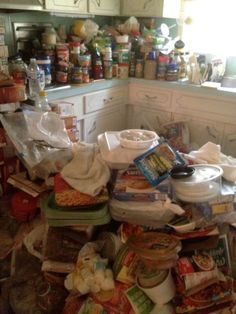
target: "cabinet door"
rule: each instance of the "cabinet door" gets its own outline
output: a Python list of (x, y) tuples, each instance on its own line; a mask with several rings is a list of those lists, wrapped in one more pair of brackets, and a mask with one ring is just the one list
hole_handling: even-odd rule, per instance
[(91, 0), (89, 1), (88, 2), (88, 7), (89, 13), (99, 15), (107, 15), (111, 16), (120, 15), (120, 0)]
[(174, 18), (178, 18), (180, 14), (180, 4), (181, 4), (180, 0), (132, 0), (126, 1), (128, 0), (122, 0), (121, 11), (122, 15), (129, 16), (138, 16), (159, 17)]
[(155, 131), (159, 135), (161, 135), (162, 131), (162, 124), (167, 123), (171, 121), (171, 114), (172, 113), (163, 111), (156, 109), (150, 110), (140, 106), (133, 105), (129, 105), (128, 108), (128, 128), (143, 129), (151, 130)]
[(224, 125), (210, 120), (195, 117), (187, 115), (175, 114), (174, 115), (174, 120), (177, 121), (187, 121), (190, 134), (190, 149), (197, 149), (199, 148), (208, 142), (212, 142), (216, 144), (221, 144), (222, 142), (224, 127)]
[(126, 106), (122, 106), (114, 110), (106, 112), (97, 112), (96, 114), (90, 115), (84, 119), (84, 140), (89, 143), (93, 143), (97, 142), (97, 136), (102, 133), (106, 131), (119, 131), (125, 129), (126, 129)]
[(225, 154), (233, 157), (236, 158), (236, 126), (234, 125), (225, 125), (224, 134), (222, 144), (222, 152)]
[(66, 12), (71, 12), (71, 11), (75, 13), (88, 13), (87, 2), (87, 0), (46, 0), (45, 3), (46, 10), (47, 9), (52, 10), (56, 10)]

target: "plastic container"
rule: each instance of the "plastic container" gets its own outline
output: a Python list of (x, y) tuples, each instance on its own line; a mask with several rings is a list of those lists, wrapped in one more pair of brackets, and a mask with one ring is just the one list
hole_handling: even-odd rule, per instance
[(36, 61), (40, 69), (44, 71), (45, 77), (45, 85), (50, 85), (52, 81), (51, 68), (51, 60), (49, 56), (42, 56), (38, 58), (37, 61)]
[(192, 166), (195, 170), (191, 176), (188, 176), (177, 179), (172, 178), (172, 176), (170, 180), (174, 196), (182, 201), (194, 203), (205, 202), (209, 201), (215, 197), (220, 194), (221, 188), (221, 178), (223, 171), (219, 166), (213, 165), (207, 165), (203, 164), (201, 165), (194, 165)]
[(36, 98), (35, 105), (36, 111), (40, 111), (44, 112), (51, 111), (51, 107), (49, 105), (47, 97), (47, 93), (43, 90), (41, 90)]
[(148, 149), (155, 142), (159, 139), (159, 137), (155, 132), (147, 130), (137, 129), (129, 129), (120, 132), (119, 137), (121, 146), (126, 148), (133, 149)]

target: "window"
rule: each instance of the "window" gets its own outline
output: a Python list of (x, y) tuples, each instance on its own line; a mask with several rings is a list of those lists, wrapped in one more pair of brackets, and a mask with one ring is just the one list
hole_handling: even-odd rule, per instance
[(182, 38), (189, 50), (196, 52), (225, 56), (236, 56), (236, 44), (235, 40), (236, 20), (235, 0), (183, 0), (182, 34)]

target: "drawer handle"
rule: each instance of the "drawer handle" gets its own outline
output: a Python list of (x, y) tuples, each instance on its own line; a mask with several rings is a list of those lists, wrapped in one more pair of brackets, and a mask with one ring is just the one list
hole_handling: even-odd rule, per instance
[(88, 132), (89, 135), (96, 130), (96, 121), (94, 121), (91, 128)]
[(214, 138), (216, 139), (217, 137), (217, 132), (215, 128), (208, 126), (206, 128), (209, 135)]
[(101, 0), (96, 0), (97, 6), (100, 7), (101, 5)]
[(228, 134), (228, 138), (229, 142), (233, 142), (236, 141), (236, 134), (234, 133), (229, 135)]
[(113, 100), (113, 97), (111, 97), (107, 99), (103, 99), (104, 104), (107, 103), (108, 103)]
[(143, 8), (143, 10), (145, 10), (148, 4), (148, 3), (152, 2), (152, 0), (148, 0), (144, 3)]
[(148, 100), (152, 100), (157, 99), (157, 96), (153, 96), (145, 95), (145, 96)]
[(78, 5), (76, 4), (80, 2), (80, 1), (81, 0), (74, 0), (74, 5)]

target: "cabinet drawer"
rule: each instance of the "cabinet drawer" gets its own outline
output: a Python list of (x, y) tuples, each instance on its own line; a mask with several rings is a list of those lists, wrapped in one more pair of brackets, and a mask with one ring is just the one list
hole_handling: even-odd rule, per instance
[(73, 96), (75, 97), (70, 97), (53, 101), (50, 101), (50, 105), (51, 104), (57, 108), (59, 109), (58, 112), (65, 116), (70, 115), (75, 115), (77, 118), (78, 120), (82, 115), (83, 117), (83, 96)]
[(126, 104), (127, 102), (128, 91), (128, 87), (125, 87), (121, 86), (123, 87), (108, 89), (104, 90), (85, 95), (84, 100), (85, 101), (84, 108), (85, 113), (90, 113), (99, 110), (103, 109), (110, 108), (113, 106)]
[(189, 114), (197, 117), (209, 119), (221, 122), (231, 123), (234, 124), (236, 117), (236, 104), (235, 100), (230, 99), (226, 99), (226, 98), (217, 94), (214, 96), (209, 96), (202, 93), (199, 88), (199, 93), (178, 92), (174, 92), (173, 97), (173, 103), (174, 111), (178, 113)]
[(132, 85), (130, 88), (130, 98), (131, 104), (139, 104), (143, 106), (147, 106), (148, 108), (153, 107), (151, 108), (161, 109), (165, 111), (170, 111), (171, 107), (172, 92), (169, 90), (162, 88), (151, 88), (146, 86), (144, 87), (140, 87), (140, 85)]

